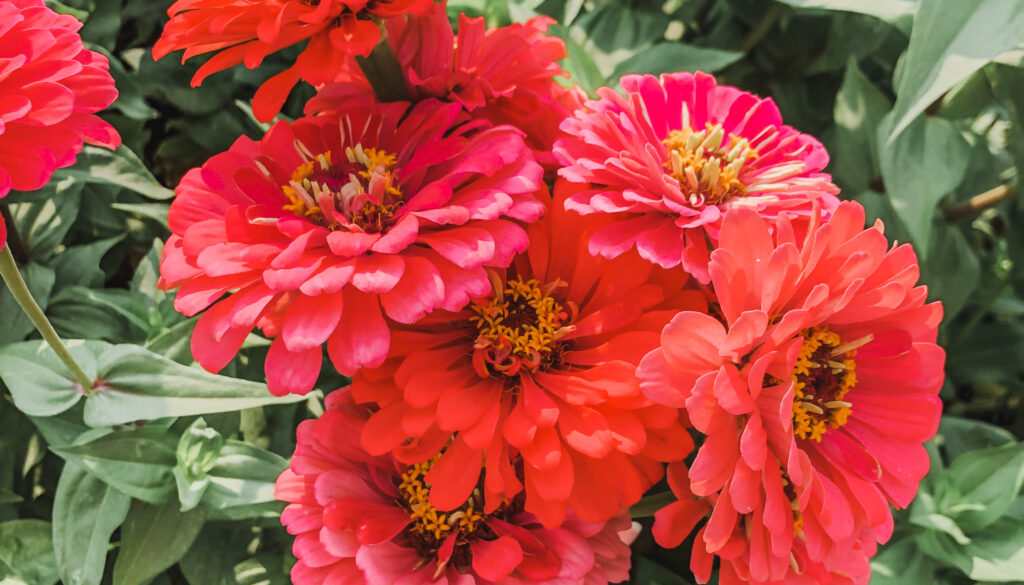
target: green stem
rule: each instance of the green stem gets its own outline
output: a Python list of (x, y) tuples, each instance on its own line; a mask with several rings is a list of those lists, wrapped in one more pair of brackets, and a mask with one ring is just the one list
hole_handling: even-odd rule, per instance
[(32, 296), (19, 270), (8, 245), (0, 249), (0, 275), (6, 283), (16, 301), (35, 326), (42, 336), (76, 379), (84, 392), (92, 391), (92, 382), (89, 377), (75, 360), (41, 309)]
[(356, 60), (378, 98), (381, 102), (410, 101), (410, 97), (407, 90), (404, 76), (396, 55), (388, 41), (386, 29), (381, 25), (381, 39), (367, 57), (357, 56)]

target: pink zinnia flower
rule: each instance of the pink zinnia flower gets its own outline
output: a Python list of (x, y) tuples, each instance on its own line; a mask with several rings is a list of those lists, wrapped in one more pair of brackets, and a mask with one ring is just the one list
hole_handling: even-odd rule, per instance
[(56, 169), (74, 164), (84, 142), (112, 148), (120, 146), (120, 138), (115, 129), (94, 114), (110, 105), (118, 95), (108, 71), (108, 60), (98, 53), (85, 49), (77, 32), (83, 24), (70, 15), (59, 15), (44, 5), (43, 0), (0, 0), (0, 101), (0, 198), (12, 190), (29, 191), (43, 187)]
[(349, 55), (368, 55), (379, 41), (381, 33), (378, 21), (425, 11), (433, 4), (432, 0), (223, 0), (177, 0), (167, 11), (171, 18), (153, 49), (154, 58), (159, 59), (176, 50), (184, 49), (183, 61), (195, 56), (213, 52), (218, 52), (199, 68), (192, 81), (193, 86), (199, 85), (208, 75), (242, 63), (252, 70), (258, 67), (266, 56), (308, 39), (308, 43), (291, 67), (267, 80), (257, 92), (254, 102), (254, 113), (260, 121), (268, 122), (277, 114), (292, 88), (301, 78), (316, 86), (333, 81), (349, 66)]
[[(408, 91), (414, 100), (431, 98), (458, 103), (475, 116), (498, 124), (509, 123), (526, 132), (527, 140), (542, 164), (553, 167), (555, 162), (550, 152), (560, 122), (581, 105), (585, 96), (582, 91), (566, 89), (554, 80), (568, 75), (557, 63), (568, 55), (562, 39), (545, 34), (554, 21), (547, 17), (536, 17), (524, 23), (488, 29), (483, 18), (470, 18), (463, 14), (459, 18), (458, 34), (454, 33), (444, 3), (437, 3), (426, 13), (404, 19), (392, 19), (387, 22), (388, 37), (405, 75)], [(322, 87), (306, 107), (306, 112), (343, 111), (348, 101), (371, 91), (368, 82), (354, 67), (353, 76)]]
[(431, 504), (441, 510), (454, 510), (477, 489), (479, 476), (486, 469), (483, 492), (489, 512), (525, 490), (525, 509), (551, 529), (561, 524), (569, 507), (585, 521), (602, 522), (614, 516), (621, 508), (634, 504), (663, 474), (662, 462), (684, 458), (693, 446), (676, 409), (654, 404), (641, 393), (635, 368), (645, 353), (656, 347), (661, 329), (678, 310), (706, 308), (701, 293), (684, 289), (685, 273), (658, 268), (631, 253), (612, 260), (586, 254), (586, 236), (612, 219), (608, 217), (583, 217), (563, 210), (565, 182), (560, 182), (548, 216), (528, 228), (530, 247), (506, 270), (493, 271), (493, 293), (478, 297), (459, 313), (433, 315), (414, 327), (396, 331), (391, 357), (381, 368), (364, 368), (353, 378), (352, 393), (357, 401), (377, 403), (381, 408), (365, 427), (362, 445), (373, 454), (392, 453), (398, 460), (415, 465), (445, 451), (430, 471)]
[(514, 220), (533, 221), (545, 208), (532, 194), (542, 187), (540, 170), (516, 129), (458, 123), (459, 106), (434, 102), (377, 104), (371, 101), (340, 116), (307, 118), (274, 125), (259, 143), (242, 136), (230, 149), (189, 172), (178, 187), (168, 220), (172, 232), (160, 268), (165, 289), (180, 287), (174, 306), (189, 316), (212, 306), (199, 320), (192, 339), (192, 352), (203, 367), (215, 372), (230, 362), (253, 326), (275, 339), (265, 360), (269, 386), (274, 393), (309, 391), (318, 376), (325, 341), (333, 365), (347, 376), (360, 366), (382, 364), (390, 346), (389, 319), (411, 324), (439, 306), (454, 311), (490, 289), (485, 266), (506, 266), (527, 244), (526, 233)]
[(522, 496), (506, 501), (499, 508), (485, 513), (479, 489), (452, 512), (442, 512), (430, 504), (430, 495), (440, 489), (425, 480), (434, 462), (406, 465), (388, 456), (373, 457), (361, 450), (359, 437), (368, 412), (353, 405), (344, 389), (328, 395), (326, 413), (318, 420), (303, 421), (298, 428), (298, 443), (290, 467), (278, 478), (276, 497), (290, 503), (282, 514), (282, 522), (295, 537), (293, 550), (298, 559), (290, 574), (295, 585), (341, 584), (452, 585), (603, 585), (628, 579), (631, 543), (638, 531), (624, 510), (606, 523), (586, 523), (570, 515), (562, 526), (548, 530), (522, 508)]
[(775, 217), (781, 210), (809, 214), (815, 201), (827, 212), (837, 204), (836, 189), (827, 174), (819, 173), (829, 161), (826, 151), (817, 140), (784, 125), (775, 103), (728, 86), (720, 86), (707, 74), (674, 73), (660, 76), (628, 75), (621, 79), (625, 97), (608, 88), (598, 89), (599, 100), (590, 101), (560, 126), (567, 136), (555, 143), (554, 154), (564, 166), (558, 173), (573, 182), (591, 184), (567, 201), (567, 207), (580, 213), (615, 213), (621, 218), (592, 237), (589, 250), (612, 258), (635, 246), (643, 257), (666, 268), (680, 265), (703, 282), (707, 282), (708, 244), (717, 241), (723, 212), (736, 207), (752, 207), (765, 217)]
[[(724, 555), (738, 525), (749, 543), (749, 571), (757, 581), (779, 580), (788, 570), (792, 550), (803, 549), (811, 562), (825, 562), (837, 550), (853, 550), (865, 532), (882, 542), (892, 533), (890, 503), (904, 508), (911, 502), (930, 462), (922, 443), (934, 436), (942, 410), (938, 392), (943, 380), (944, 351), (934, 343), (942, 311), (940, 303), (926, 304), (927, 288), (915, 285), (920, 272), (911, 246), (890, 247), (879, 224), (865, 231), (863, 208), (847, 201), (824, 223), (813, 216), (795, 223), (782, 216), (773, 228), (752, 209), (730, 210), (723, 222), (718, 248), (711, 254), (709, 270), (718, 308), (712, 315), (689, 311), (679, 313), (662, 332), (661, 347), (645, 356), (638, 370), (645, 395), (659, 403), (686, 409), (693, 426), (706, 437), (688, 473), (691, 491), (716, 502), (702, 537), (708, 552)], [(660, 528), (661, 541), (681, 541), (688, 523), (679, 522), (680, 529)]]

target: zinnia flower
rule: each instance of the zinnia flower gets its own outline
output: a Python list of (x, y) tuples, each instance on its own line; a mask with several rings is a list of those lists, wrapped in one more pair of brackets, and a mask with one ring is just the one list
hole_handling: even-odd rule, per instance
[(45, 6), (42, 0), (0, 0), (0, 105), (0, 198), (12, 190), (29, 191), (43, 187), (56, 169), (74, 164), (84, 142), (114, 148), (120, 145), (120, 138), (115, 129), (94, 114), (110, 105), (118, 95), (108, 71), (108, 60), (100, 54), (85, 49), (77, 32), (83, 24), (70, 15), (60, 15)]
[(363, 447), (374, 454), (393, 453), (397, 460), (416, 465), (445, 451), (430, 469), (431, 505), (446, 511), (456, 509), (477, 487), (482, 468), (486, 470), (483, 492), (488, 512), (525, 490), (525, 509), (549, 528), (560, 525), (569, 506), (585, 522), (603, 522), (638, 500), (663, 473), (662, 461), (684, 458), (693, 446), (676, 409), (655, 405), (641, 394), (635, 368), (644, 354), (657, 346), (660, 330), (679, 309), (704, 307), (702, 294), (682, 289), (687, 277), (680, 271), (665, 271), (629, 253), (613, 260), (591, 256), (585, 252), (586, 236), (612, 219), (608, 217), (586, 218), (563, 210), (565, 183), (559, 183), (549, 215), (529, 228), (530, 247), (506, 270), (493, 272), (493, 293), (478, 297), (458, 314), (435, 313), (412, 328), (396, 331), (391, 356), (382, 368), (361, 369), (352, 380), (352, 394), (357, 401), (377, 403), (381, 408), (369, 421), (363, 435)]
[[(910, 245), (889, 248), (880, 224), (865, 230), (863, 208), (847, 201), (823, 224), (813, 216), (796, 223), (782, 216), (773, 228), (752, 209), (732, 209), (724, 219), (718, 248), (711, 254), (709, 269), (718, 306), (711, 315), (686, 310), (677, 315), (662, 333), (661, 346), (644, 357), (638, 371), (645, 395), (662, 404), (686, 409), (693, 426), (706, 437), (688, 473), (689, 490), (714, 501), (714, 509), (701, 536), (707, 551), (725, 557), (738, 527), (749, 550), (747, 571), (757, 583), (781, 580), (796, 557), (796, 571), (802, 571), (801, 557), (827, 566), (837, 550), (866, 549), (865, 534), (878, 541), (887, 540), (893, 527), (888, 503), (907, 507), (930, 464), (922, 444), (935, 434), (942, 409), (937, 395), (943, 379), (944, 351), (934, 343), (942, 311), (940, 303), (925, 304), (927, 288), (915, 285), (920, 272)], [(692, 504), (666, 513), (666, 524), (654, 532), (665, 545), (678, 544), (694, 524), (679, 519), (693, 513)]]
[(592, 184), (568, 200), (567, 207), (580, 213), (616, 213), (621, 219), (593, 235), (589, 250), (612, 258), (635, 246), (642, 257), (667, 268), (680, 265), (703, 282), (707, 282), (708, 244), (717, 241), (722, 215), (731, 208), (750, 207), (769, 219), (782, 211), (809, 213), (815, 200), (827, 213), (837, 204), (837, 189), (821, 171), (829, 161), (826, 151), (816, 139), (783, 125), (779, 111), (771, 99), (761, 99), (732, 87), (717, 85), (712, 75), (677, 73), (660, 76), (628, 75), (621, 79), (625, 97), (606, 87), (598, 90), (599, 99), (591, 101), (560, 125), (566, 136), (555, 144), (554, 154), (564, 166), (558, 173), (573, 182)]
[(172, 232), (161, 265), (163, 287), (179, 288), (174, 307), (189, 316), (212, 306), (199, 320), (192, 339), (192, 352), (203, 367), (215, 372), (230, 362), (253, 326), (275, 339), (265, 360), (269, 386), (274, 393), (309, 391), (318, 376), (325, 341), (333, 365), (347, 376), (360, 366), (382, 364), (390, 343), (389, 325), (381, 313), (400, 323), (413, 323), (435, 308), (457, 309), (491, 289), (484, 266), (506, 266), (527, 243), (525, 230), (512, 220), (533, 221), (545, 208), (532, 194), (542, 187), (540, 170), (516, 129), (457, 123), (458, 106), (427, 101), (415, 105), (365, 103), (342, 116), (306, 118), (273, 126), (259, 143), (242, 136), (230, 149), (189, 172), (178, 187), (168, 220)]
[(167, 11), (171, 18), (153, 49), (154, 58), (159, 59), (176, 50), (184, 49), (183, 62), (195, 55), (218, 52), (199, 68), (192, 81), (192, 86), (198, 86), (208, 75), (242, 63), (251, 69), (258, 67), (267, 55), (308, 39), (308, 43), (292, 67), (274, 76), (262, 85), (254, 99), (254, 113), (262, 122), (270, 121), (276, 115), (292, 88), (301, 78), (316, 86), (333, 81), (348, 65), (348, 55), (368, 55), (381, 38), (379, 21), (427, 10), (434, 0), (177, 0)]
[[(499, 124), (509, 123), (523, 130), (539, 161), (547, 167), (555, 162), (550, 152), (560, 122), (583, 104), (583, 91), (563, 88), (554, 79), (568, 75), (557, 63), (568, 55), (562, 39), (546, 35), (547, 28), (556, 21), (546, 17), (535, 17), (525, 23), (487, 29), (484, 19), (460, 15), (457, 36), (453, 31), (444, 3), (437, 3), (425, 14), (387, 21), (388, 41), (393, 47), (405, 77), (409, 93), (415, 100), (431, 98), (458, 103), (475, 116)], [(357, 69), (351, 68), (353, 75), (322, 87), (306, 107), (306, 114), (328, 111), (343, 111), (348, 101), (372, 91), (367, 81)]]
[[(751, 553), (764, 553), (768, 548), (762, 543), (772, 539), (772, 534), (759, 522), (768, 506), (765, 500), (756, 500), (748, 521), (738, 522), (724, 545), (712, 555), (704, 538), (705, 526), (700, 528), (694, 538), (690, 560), (690, 568), (698, 583), (707, 583), (710, 579), (716, 555), (719, 559), (718, 585), (866, 585), (870, 578), (870, 559), (878, 547), (868, 531), (861, 531), (833, 548), (824, 559), (816, 560), (809, 556), (806, 542), (800, 539), (794, 540), (790, 556), (782, 559), (773, 557), (769, 560)], [(681, 461), (668, 465), (667, 477), (670, 488), (677, 500), (656, 512), (653, 533), (658, 544), (666, 548), (678, 547), (696, 525), (707, 519), (713, 508), (717, 495), (706, 498), (696, 496), (690, 491), (687, 467)], [(764, 570), (768, 561), (781, 565), (774, 576)]]
[(359, 437), (367, 412), (355, 406), (343, 389), (327, 396), (327, 410), (319, 420), (306, 420), (298, 427), (298, 444), (290, 466), (277, 481), (276, 497), (289, 503), (282, 515), (282, 522), (295, 537), (293, 550), (298, 559), (290, 574), (295, 585), (335, 584), (458, 585), (603, 585), (628, 579), (630, 544), (638, 532), (623, 510), (607, 523), (586, 523), (570, 515), (560, 528), (546, 529), (522, 508), (522, 496), (510, 499), (494, 510), (485, 513), (478, 489), (452, 512), (441, 512), (429, 503), (430, 495), (440, 489), (426, 481), (433, 461), (412, 465), (402, 464), (389, 456), (373, 457), (361, 450)]

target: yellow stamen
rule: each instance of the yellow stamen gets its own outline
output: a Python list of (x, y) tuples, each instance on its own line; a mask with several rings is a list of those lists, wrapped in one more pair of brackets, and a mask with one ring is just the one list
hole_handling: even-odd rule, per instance
[(793, 371), (794, 397), (792, 418), (794, 437), (819, 441), (829, 429), (839, 428), (845, 424), (852, 411), (852, 404), (842, 399), (857, 382), (854, 356), (858, 348), (871, 341), (871, 335), (843, 344), (839, 335), (825, 327), (816, 327), (802, 332), (804, 340)]
[[(684, 124), (683, 129), (670, 131), (669, 135), (663, 142), (668, 150), (668, 159), (665, 166), (670, 175), (677, 180), (685, 197), (693, 206), (719, 204), (732, 197), (740, 197), (746, 194), (746, 186), (738, 179), (744, 165), (758, 156), (756, 150), (752, 148), (748, 140), (731, 134), (726, 138), (724, 130), (720, 124), (707, 123), (705, 129), (698, 132)], [(684, 109), (684, 117), (688, 119), (688, 112)]]

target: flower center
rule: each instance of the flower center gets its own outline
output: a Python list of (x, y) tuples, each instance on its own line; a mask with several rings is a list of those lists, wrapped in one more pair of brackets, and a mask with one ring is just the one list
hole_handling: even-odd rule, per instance
[(572, 329), (562, 325), (569, 321), (569, 315), (550, 293), (566, 284), (558, 280), (543, 287), (534, 279), (523, 281), (520, 276), (501, 287), (500, 283), (495, 283), (494, 290), (499, 292), (486, 304), (472, 304), (471, 309), (477, 314), (469, 319), (477, 326), (479, 334), (474, 345), (473, 362), (480, 376), (488, 376), (491, 370), (513, 377), (524, 367), (531, 371), (536, 371), (550, 361), (556, 341)]
[(857, 348), (871, 341), (871, 335), (843, 344), (839, 335), (825, 327), (815, 327), (802, 332), (804, 341), (793, 371), (795, 387), (792, 418), (794, 435), (801, 439), (810, 439), (819, 442), (829, 428), (838, 428), (844, 425), (851, 412), (852, 404), (843, 400), (848, 391), (857, 384), (854, 356)]
[(394, 184), (394, 168), (396, 164), (396, 155), (372, 148), (365, 149), (359, 144), (345, 149), (346, 160), (335, 164), (330, 151), (317, 155), (296, 169), (289, 183), (280, 187), (289, 201), (283, 208), (333, 230), (342, 229), (367, 233), (381, 233), (392, 223), (392, 218), (403, 203), (402, 193)]
[(450, 512), (440, 512), (429, 503), (430, 487), (424, 478), (438, 457), (432, 460), (410, 466), (402, 476), (399, 491), (404, 506), (408, 511), (413, 521), (406, 530), (411, 542), (423, 558), (435, 557), (449, 535), (456, 534), (455, 549), (457, 553), (469, 553), (464, 550), (476, 537), (483, 527), (486, 516), (483, 512), (483, 502), (479, 490), (475, 490), (472, 496), (462, 507)]
[(730, 198), (746, 195), (746, 189), (739, 176), (744, 164), (758, 156), (747, 139), (730, 134), (727, 140), (722, 125), (707, 123), (705, 129), (698, 132), (689, 127), (687, 116), (684, 110), (684, 124), (681, 130), (672, 130), (663, 142), (668, 150), (668, 160), (665, 164), (665, 168), (673, 178), (677, 180), (684, 195), (693, 207), (719, 204)]

